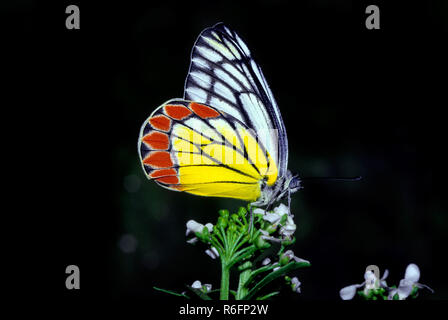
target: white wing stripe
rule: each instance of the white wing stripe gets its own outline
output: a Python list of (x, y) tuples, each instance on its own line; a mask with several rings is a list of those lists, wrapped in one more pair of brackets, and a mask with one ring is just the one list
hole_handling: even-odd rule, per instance
[(211, 48), (229, 60), (233, 60), (236, 58), (235, 57), (230, 50), (226, 48), (223, 44), (212, 39), (208, 37), (204, 37), (205, 36), (202, 37)]
[(201, 55), (213, 62), (218, 62), (222, 60), (222, 55), (211, 49), (205, 47), (199, 46), (197, 48)]
[(210, 69), (210, 67), (206, 60), (196, 57), (192, 59), (192, 63), (199, 68), (202, 66), (203, 68), (211, 70)]
[(211, 85), (211, 77), (205, 73), (201, 72), (192, 72), (191, 75), (194, 79), (196, 83), (200, 86), (202, 86), (206, 89), (210, 89)]
[(215, 82), (213, 89), (214, 89), (216, 94), (217, 92), (220, 96), (225, 97), (231, 102), (235, 104), (236, 103), (236, 99), (231, 90), (224, 85), (220, 82)]
[(190, 87), (185, 90), (190, 94), (191, 98), (191, 100), (200, 102), (201, 101), (206, 101), (208, 96), (207, 92), (197, 87)]
[(251, 55), (250, 51), (245, 43), (241, 39), (238, 35), (239, 34), (235, 34), (238, 45), (239, 45), (246, 56), (249, 57)]
[(231, 77), (230, 77), (228, 73), (220, 69), (215, 69), (214, 73), (218, 78), (231, 87), (232, 87), (233, 90), (240, 91), (242, 90), (242, 87)]
[(229, 49), (232, 53), (236, 59), (240, 60), (241, 59), (241, 55), (240, 54), (234, 45), (229, 41), (225, 39), (224, 40), (225, 45), (229, 48)]
[(227, 63), (226, 63), (222, 65), (223, 69), (233, 76), (238, 79), (238, 80), (246, 89), (250, 89), (251, 87), (247, 79), (243, 74), (243, 73), (236, 69), (234, 65)]
[(239, 111), (234, 107), (226, 102), (222, 100), (217, 97), (212, 97), (210, 100), (210, 105), (219, 105), (220, 107), (220, 111), (222, 111), (225, 113), (229, 114), (239, 120), (243, 122), (244, 119), (242, 117)]

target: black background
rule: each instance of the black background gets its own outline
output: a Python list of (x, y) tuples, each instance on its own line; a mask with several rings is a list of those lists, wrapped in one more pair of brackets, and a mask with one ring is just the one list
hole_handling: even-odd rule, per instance
[[(136, 144), (140, 125), (155, 108), (168, 99), (181, 96), (191, 48), (198, 34), (205, 28), (223, 20), (245, 39), (262, 68), (280, 107), (288, 133), (290, 153), (289, 168), (303, 176), (363, 176), (362, 182), (309, 184), (294, 196), (292, 207), (298, 227), (295, 254), (312, 262), (312, 268), (298, 272), (302, 285), (302, 295), (284, 292), (284, 299), (291, 301), (339, 300), (338, 292), (343, 286), (361, 282), (365, 267), (371, 263), (390, 270), (389, 284), (398, 284), (408, 263), (418, 263), (422, 273), (421, 281), (435, 289), (435, 295), (423, 291), (421, 299), (448, 299), (448, 283), (445, 276), (446, 235), (448, 225), (443, 174), (446, 169), (440, 155), (445, 147), (443, 110), (446, 105), (446, 3), (400, 3), (340, 1), (307, 1), (297, 5), (284, 1), (264, 1), (253, 3), (200, 1), (196, 2), (146, 4), (77, 1), (46, 5), (31, 1), (1, 4), (9, 50), (13, 49), (10, 60), (13, 71), (9, 81), (17, 90), (8, 91), (14, 98), (10, 108), (18, 118), (15, 138), (20, 167), (25, 176), (16, 179), (15, 189), (18, 193), (15, 249), (11, 265), (25, 267), (21, 278), (40, 267), (33, 287), (28, 280), (15, 286), (27, 297), (39, 298), (43, 289), (53, 301), (74, 301), (173, 300), (154, 291), (152, 285), (183, 292), (195, 279), (219, 285), (219, 266), (198, 249), (185, 244), (184, 225), (190, 219), (213, 223), (219, 208), (235, 210), (243, 203), (237, 201), (198, 197), (166, 191), (145, 180), (138, 163)], [(65, 290), (65, 266), (75, 264), (81, 268), (81, 291)], [(81, 30), (65, 29), (65, 6), (77, 3), (81, 12)], [(381, 30), (365, 29), (365, 9), (368, 4), (378, 4), (381, 14)], [(137, 250), (129, 255), (121, 252), (117, 244), (122, 234), (133, 234), (138, 241)], [(138, 192), (127, 192), (124, 183), (130, 175), (139, 177), (141, 183)]]

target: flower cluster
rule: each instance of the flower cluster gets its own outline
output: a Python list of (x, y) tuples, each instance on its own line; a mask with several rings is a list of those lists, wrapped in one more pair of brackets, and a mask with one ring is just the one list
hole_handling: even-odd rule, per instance
[(350, 300), (354, 298), (358, 288), (364, 287), (364, 289), (357, 292), (360, 296), (366, 300), (376, 300), (380, 299), (385, 300), (404, 300), (410, 297), (415, 298), (418, 294), (418, 289), (422, 288), (426, 288), (432, 292), (434, 291), (429, 287), (418, 282), (420, 275), (420, 270), (416, 264), (409, 264), (406, 269), (404, 279), (401, 280), (398, 287), (394, 286), (388, 287), (385, 279), (387, 278), (389, 273), (387, 269), (385, 271), (383, 275), (380, 279), (372, 270), (367, 270), (364, 275), (365, 281), (360, 284), (356, 284), (345, 287), (340, 290), (340, 297), (344, 300)]
[[(276, 278), (283, 277), (294, 292), (301, 293), (301, 284), (297, 277), (290, 278), (286, 274), (296, 269), (311, 265), (307, 260), (296, 257), (293, 251), (286, 248), (295, 242), (294, 234), (296, 227), (288, 207), (282, 203), (271, 211), (254, 208), (251, 215), (251, 208), (240, 207), (237, 213), (230, 214), (228, 210), (220, 210), (218, 219), (215, 225), (211, 223), (202, 224), (190, 219), (186, 225), (187, 229), (186, 235), (191, 237), (186, 242), (193, 244), (200, 242), (206, 245), (205, 253), (213, 259), (220, 259), (222, 267), (221, 294), (220, 299), (228, 299), (229, 292), (234, 295), (236, 300), (256, 298), (266, 299), (280, 293), (273, 292), (263, 296), (258, 296), (261, 289)], [(232, 267), (239, 272), (238, 290), (234, 291), (229, 289), (229, 274)], [(202, 299), (208, 292), (197, 280), (191, 288), (200, 289)]]

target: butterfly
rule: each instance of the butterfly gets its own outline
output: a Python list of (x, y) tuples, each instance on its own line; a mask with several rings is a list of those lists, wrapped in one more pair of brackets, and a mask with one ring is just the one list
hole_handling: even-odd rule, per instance
[(252, 57), (251, 52), (246, 44), (236, 32), (221, 22), (212, 27), (205, 29), (198, 37), (192, 50), (189, 71), (185, 82), (183, 98), (172, 99), (162, 104), (146, 119), (141, 128), (138, 141), (138, 150), (141, 164), (146, 176), (164, 188), (202, 196), (235, 198), (251, 202), (255, 206), (269, 206), (287, 196), (289, 206), (291, 200), (290, 195), (301, 188), (301, 179), (288, 170), (288, 138), (279, 108), (259, 66)]

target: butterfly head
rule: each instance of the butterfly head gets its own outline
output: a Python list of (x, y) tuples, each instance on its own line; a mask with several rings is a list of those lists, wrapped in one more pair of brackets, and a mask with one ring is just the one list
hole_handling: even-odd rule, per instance
[(290, 192), (290, 193), (294, 193), (303, 188), (301, 184), (301, 180), (297, 174), (293, 175), (289, 181), (288, 188)]

